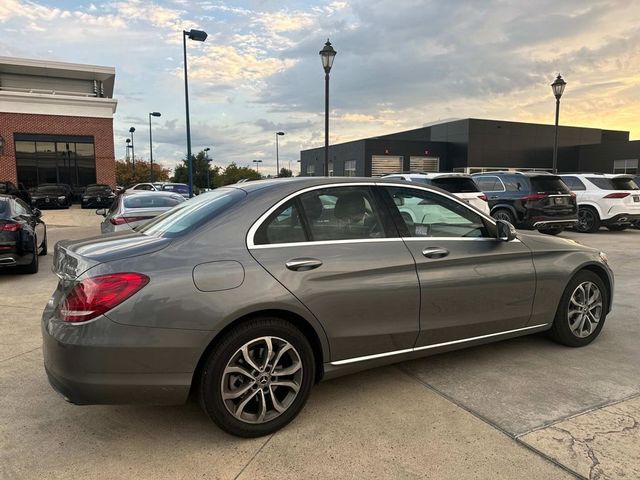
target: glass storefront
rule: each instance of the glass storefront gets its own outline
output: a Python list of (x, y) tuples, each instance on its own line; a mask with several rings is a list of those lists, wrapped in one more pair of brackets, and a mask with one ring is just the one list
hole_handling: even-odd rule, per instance
[(28, 189), (44, 183), (60, 183), (67, 184), (73, 187), (82, 187), (96, 182), (95, 151), (93, 137), (34, 135), (15, 134), (15, 146), (18, 181), (24, 184)]

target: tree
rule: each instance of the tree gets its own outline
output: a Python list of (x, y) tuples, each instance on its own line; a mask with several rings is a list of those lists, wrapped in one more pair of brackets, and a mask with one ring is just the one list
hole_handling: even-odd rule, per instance
[(261, 175), (253, 169), (249, 167), (238, 167), (236, 163), (231, 163), (218, 175), (216, 177), (215, 187), (237, 183), (240, 179), (256, 180), (260, 179)]
[(284, 167), (280, 169), (279, 177), (291, 177), (293, 176), (293, 172), (292, 171)]
[[(212, 166), (210, 159), (208, 162), (204, 151), (200, 151), (197, 155), (192, 156), (193, 162), (192, 167), (193, 183), (195, 187), (203, 188), (207, 187), (207, 171), (209, 171), (209, 185), (213, 188), (225, 185), (233, 184), (242, 179), (256, 180), (261, 178), (260, 174), (251, 168), (247, 167), (239, 167), (233, 162), (224, 169), (218, 166)], [(179, 183), (188, 183), (188, 167), (186, 159), (183, 159), (181, 163), (175, 167), (172, 181)]]
[[(135, 165), (135, 171), (134, 171), (132, 162), (124, 160), (116, 160), (116, 184), (123, 186), (129, 186), (137, 183), (150, 182), (150, 163), (143, 160), (137, 159)], [(165, 181), (169, 180), (170, 170), (163, 167), (157, 163), (153, 163), (153, 181)]]

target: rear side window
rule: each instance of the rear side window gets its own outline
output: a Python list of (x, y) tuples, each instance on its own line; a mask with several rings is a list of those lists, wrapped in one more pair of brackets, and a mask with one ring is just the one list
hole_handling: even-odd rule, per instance
[(494, 176), (489, 176), (485, 177), (478, 177), (474, 179), (480, 190), (484, 192), (492, 192), (505, 191), (504, 186), (499, 178)]
[(533, 192), (546, 193), (570, 193), (570, 191), (560, 178), (556, 176), (538, 176), (530, 178), (531, 186)]
[(233, 188), (219, 188), (214, 191), (203, 194), (183, 204), (177, 208), (168, 211), (157, 217), (137, 230), (144, 234), (164, 238), (173, 238), (186, 233), (211, 220), (226, 210), (239, 202), (246, 196), (246, 192)]
[(597, 187), (604, 190), (615, 190), (617, 189), (613, 183), (612, 179), (604, 177), (585, 177)]
[(575, 191), (581, 191), (586, 190), (586, 188), (584, 184), (578, 177), (570, 176), (565, 176), (561, 177), (562, 181), (567, 185), (570, 190)]
[(307, 240), (305, 231), (302, 224), (297, 202), (290, 201), (274, 212), (260, 227), (256, 233), (254, 241), (255, 245), (305, 242)]
[(468, 193), (479, 192), (478, 188), (472, 179), (465, 177), (446, 177), (444, 178), (436, 178), (432, 180), (432, 185), (440, 188), (450, 193)]
[(177, 195), (154, 195), (136, 194), (124, 198), (123, 203), (125, 208), (129, 209), (144, 208), (163, 208), (176, 206), (184, 201), (184, 197)]
[(613, 178), (611, 179), (616, 189), (621, 190), (638, 190), (640, 189), (634, 180), (630, 178), (620, 177), (622, 178)]

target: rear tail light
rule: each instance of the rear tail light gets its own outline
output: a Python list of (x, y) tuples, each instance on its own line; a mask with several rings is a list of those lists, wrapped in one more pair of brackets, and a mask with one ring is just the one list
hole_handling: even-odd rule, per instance
[(617, 193), (612, 193), (607, 195), (604, 197), (602, 198), (609, 199), (619, 199), (624, 198), (630, 195), (629, 193), (621, 192), (615, 192)]
[(114, 217), (110, 219), (110, 223), (114, 225), (122, 225), (126, 223), (130, 223), (139, 221), (148, 220), (154, 218), (153, 216), (131, 216), (127, 217)]
[(576, 198), (576, 193), (573, 191), (571, 191), (570, 194), (573, 198)]
[(145, 275), (137, 273), (126, 272), (102, 275), (85, 279), (74, 285), (60, 305), (59, 314), (62, 320), (68, 322), (85, 322), (107, 312), (133, 295), (141, 289), (149, 282), (149, 278)]
[(0, 231), (15, 232), (20, 230), (23, 228), (22, 224), (18, 223), (11, 222), (9, 223), (4, 223), (0, 224)]
[(480, 194), (482, 195), (478, 195), (478, 198), (484, 201), (488, 201), (488, 199), (486, 195), (484, 194)]
[(548, 194), (542, 193), (534, 193), (536, 194), (532, 194), (522, 197), (522, 200), (526, 202), (539, 200), (548, 197)]

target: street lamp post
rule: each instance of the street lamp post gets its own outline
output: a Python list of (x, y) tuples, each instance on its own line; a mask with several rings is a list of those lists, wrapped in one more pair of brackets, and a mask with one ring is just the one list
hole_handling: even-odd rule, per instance
[(325, 147), (324, 170), (325, 176), (329, 176), (329, 168), (328, 170), (329, 162), (329, 121), (329, 75), (336, 53), (328, 38), (322, 50), (319, 53), (321, 57), (322, 63), (325, 73)]
[(276, 178), (279, 177), (280, 172), (279, 165), (279, 152), (278, 137), (280, 136), (284, 136), (286, 132), (279, 131), (275, 133), (276, 137)]
[(130, 155), (129, 151), (131, 147), (130, 143), (132, 139), (128, 138), (126, 140), (126, 146), (125, 161), (128, 162), (130, 161)]
[(153, 163), (152, 142), (152, 129), (151, 118), (152, 116), (156, 117), (160, 117), (162, 113), (158, 112), (151, 112), (148, 114), (149, 118), (149, 136), (150, 158), (150, 181), (152, 184), (154, 180), (153, 173)]
[(131, 135), (131, 150), (133, 171), (135, 172), (135, 156), (134, 141), (134, 137), (135, 127), (130, 127), (129, 131)]
[(208, 154), (209, 150), (210, 152), (210, 147), (206, 147), (205, 149), (204, 147), (205, 156), (207, 167), (207, 189), (210, 189), (210, 166), (209, 162), (210, 162)]
[(262, 160), (255, 160), (254, 158), (253, 163), (257, 164), (256, 165), (256, 172), (259, 173), (259, 164), (262, 163)]
[(566, 86), (566, 83), (560, 74), (558, 74), (556, 79), (551, 85), (556, 100), (555, 123), (555, 135), (553, 153), (553, 166), (552, 164), (553, 173), (556, 174), (557, 172), (557, 161), (558, 139), (559, 113), (560, 103), (560, 99), (563, 93)]
[(191, 143), (190, 123), (189, 106), (188, 85), (187, 62), (187, 58), (186, 41), (187, 37), (192, 40), (203, 42), (207, 39), (207, 32), (192, 29), (188, 31), (183, 31), (183, 44), (184, 66), (185, 94), (186, 122), (187, 146), (188, 181), (189, 191), (189, 197), (193, 198), (193, 181), (192, 166)]

